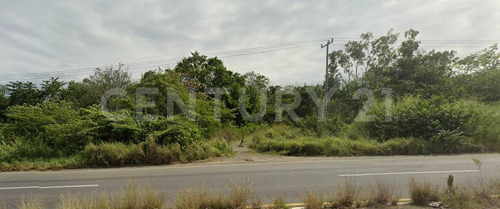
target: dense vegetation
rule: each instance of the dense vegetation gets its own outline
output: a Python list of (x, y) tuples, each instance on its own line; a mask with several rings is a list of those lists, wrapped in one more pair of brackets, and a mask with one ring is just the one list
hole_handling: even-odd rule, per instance
[[(161, 69), (145, 72), (139, 80), (133, 81), (123, 65), (113, 66), (95, 70), (94, 74), (82, 81), (61, 81), (57, 78), (51, 78), (40, 84), (16, 81), (0, 86), (0, 161), (2, 170), (39, 169), (150, 164), (165, 164), (205, 159), (210, 157), (232, 155), (231, 140), (238, 139), (241, 134), (253, 132), (251, 147), (262, 152), (272, 152), (289, 155), (371, 155), (426, 154), (497, 151), (500, 147), (500, 54), (496, 45), (460, 59), (454, 51), (421, 50), (416, 30), (405, 31), (403, 40), (398, 40), (399, 35), (390, 31), (385, 35), (375, 39), (371, 33), (361, 34), (361, 40), (348, 42), (343, 50), (331, 51), (328, 82), (331, 94), (326, 94), (322, 85), (273, 86), (265, 76), (252, 72), (241, 74), (228, 70), (217, 56), (210, 58), (195, 52), (181, 61), (172, 69)], [(322, 110), (321, 98), (329, 97), (324, 117), (320, 114)]]

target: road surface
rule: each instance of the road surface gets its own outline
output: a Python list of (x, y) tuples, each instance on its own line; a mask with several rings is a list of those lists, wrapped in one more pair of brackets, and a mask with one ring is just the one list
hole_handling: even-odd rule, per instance
[(70, 170), (41, 172), (14, 172), (0, 173), (0, 199), (12, 207), (18, 204), (20, 196), (31, 194), (37, 196), (50, 207), (54, 207), (61, 194), (88, 195), (97, 191), (113, 194), (125, 187), (131, 181), (139, 183), (150, 183), (156, 191), (165, 193), (170, 202), (177, 191), (186, 187), (204, 187), (212, 189), (223, 189), (232, 183), (249, 182), (252, 186), (254, 195), (258, 195), (262, 201), (269, 202), (271, 197), (280, 196), (291, 202), (301, 201), (301, 195), (309, 189), (314, 189), (327, 194), (331, 193), (336, 184), (342, 183), (347, 179), (365, 187), (377, 179), (394, 183), (402, 197), (407, 197), (407, 186), (409, 179), (413, 177), (430, 181), (435, 184), (445, 186), (448, 175), (453, 174), (457, 182), (477, 181), (480, 175), (478, 168), (470, 158), (479, 158), (484, 162), (481, 171), (485, 178), (500, 178), (500, 154), (479, 154), (477, 155), (428, 156), (351, 157), (341, 158), (320, 157), (308, 158), (287, 157), (253, 161), (229, 162), (225, 161), (168, 166)]

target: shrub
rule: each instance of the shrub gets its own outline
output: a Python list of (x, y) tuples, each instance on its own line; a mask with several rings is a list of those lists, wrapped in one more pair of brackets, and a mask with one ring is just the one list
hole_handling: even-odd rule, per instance
[(340, 134), (343, 129), (344, 129), (346, 125), (344, 121), (338, 117), (334, 116), (330, 117), (327, 117), (325, 122), (319, 121), (319, 118), (316, 116), (310, 116), (303, 118), (297, 122), (294, 122), (295, 127), (297, 127), (307, 132), (311, 132), (317, 136), (321, 136), (336, 135)]
[(481, 208), (481, 206), (472, 198), (474, 198), (472, 194), (468, 191), (467, 190), (460, 187), (454, 187), (452, 192), (448, 192), (444, 194), (443, 198), (443, 202), (444, 202), (451, 208), (470, 209)]
[(241, 131), (235, 127), (231, 125), (229, 125), (227, 126), (222, 128), (215, 131), (214, 136), (214, 138), (221, 139), (222, 139), (229, 142), (234, 141), (241, 140)]
[(20, 140), (16, 140), (11, 143), (0, 142), (0, 162), (11, 162), (15, 160), (31, 159), (56, 157), (59, 156), (58, 152), (44, 143), (39, 138), (35, 138), (30, 140), (24, 139)]
[(500, 150), (500, 104), (492, 104), (488, 105), (484, 105), (481, 117), (481, 119), (476, 121), (476, 123), (470, 125), (475, 128), (474, 138), (474, 142), (479, 144), (483, 144), (491, 151), (496, 151)]
[(386, 121), (386, 112), (384, 104), (380, 102), (373, 105), (368, 114), (375, 115), (375, 120), (371, 122), (363, 122), (361, 125), (369, 132), (370, 136), (385, 140), (386, 139), (401, 137), (413, 137), (417, 138), (428, 139), (436, 135), (441, 132), (453, 132), (465, 136), (472, 136), (474, 133), (474, 127), (470, 125), (479, 119), (481, 112), (478, 102), (470, 101), (447, 102), (445, 99), (438, 97), (431, 99), (424, 99), (417, 97), (406, 97), (395, 103), (392, 109), (392, 117), (391, 121)]
[(157, 144), (154, 140), (151, 139), (146, 142), (139, 144), (107, 143), (95, 144), (90, 144), (85, 147), (85, 156), (89, 166), (109, 167), (112, 166), (139, 165), (150, 165), (169, 164), (177, 162), (188, 162), (205, 159), (211, 157), (215, 157), (229, 155), (232, 153), (232, 149), (226, 142), (218, 141), (214, 141), (195, 143), (184, 148), (183, 148), (178, 144), (168, 145), (170, 146)]
[(278, 197), (273, 200), (273, 206), (270, 208), (275, 209), (290, 209), (290, 207), (288, 206), (286, 201), (281, 197)]
[(177, 143), (183, 146), (196, 142), (202, 139), (202, 134), (198, 127), (195, 123), (191, 122), (184, 118), (175, 116), (176, 117), (164, 118), (155, 122), (156, 129), (151, 132), (150, 136), (156, 139), (157, 143), (164, 145), (173, 144)]
[(394, 197), (395, 187), (392, 183), (392, 185), (379, 179), (377, 179), (375, 183), (375, 184), (370, 192), (369, 199), (367, 204), (369, 205), (376, 206), (384, 206), (388, 204), (389, 203), (393, 203), (396, 198)]
[(125, 144), (119, 143), (103, 143), (98, 145), (90, 144), (85, 147), (85, 152), (87, 160), (90, 165), (99, 166), (121, 166), (125, 165), (125, 159), (131, 151), (134, 151), (134, 146), (136, 145), (130, 146)]
[(341, 185), (337, 186), (336, 190), (335, 195), (332, 202), (336, 205), (340, 206), (341, 207), (350, 207), (354, 204), (355, 204), (359, 197), (361, 191), (361, 187), (358, 186), (354, 183), (350, 181), (345, 181), (343, 185)]
[(315, 191), (309, 190), (303, 198), (304, 206), (305, 209), (319, 209), (323, 208), (323, 201), (321, 197)]
[(439, 191), (439, 187), (435, 187), (433, 186), (428, 182), (426, 182), (418, 181), (412, 178), (409, 183), (409, 192), (414, 205), (427, 206), (430, 202), (435, 201), (439, 201), (441, 198)]
[(108, 117), (110, 113), (103, 112), (96, 107), (92, 107), (92, 108), (85, 110), (86, 114), (96, 123), (95, 130), (97, 142), (112, 142), (135, 143), (140, 143), (149, 137), (155, 138), (157, 143), (164, 145), (179, 143), (182, 146), (198, 141), (202, 138), (201, 132), (195, 123), (187, 120), (186, 118), (178, 116), (166, 117), (159, 116), (155, 119), (139, 121), (137, 119), (130, 111), (123, 111), (113, 114), (119, 114), (119, 120)]
[(3, 128), (3, 134), (10, 137), (27, 139), (31, 140), (36, 139), (41, 139), (47, 145), (56, 150), (66, 153), (71, 153), (82, 150), (85, 145), (92, 140), (93, 128), (94, 123), (88, 118), (81, 116), (78, 110), (73, 109), (69, 103), (63, 103), (45, 102), (34, 106), (28, 105), (9, 107), (7, 115), (8, 121)]

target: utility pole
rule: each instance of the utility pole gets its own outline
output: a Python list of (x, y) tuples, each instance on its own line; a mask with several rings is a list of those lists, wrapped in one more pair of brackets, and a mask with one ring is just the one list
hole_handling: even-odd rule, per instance
[(325, 120), (322, 122), (326, 123), (326, 119), (328, 100), (328, 91), (329, 86), (328, 81), (329, 69), (329, 45), (333, 42), (333, 38), (332, 37), (329, 41), (328, 39), (326, 44), (322, 44), (321, 47), (322, 48), (326, 47), (326, 69), (325, 74), (324, 93), (324, 103), (323, 107), (324, 109), (323, 116)]
[(325, 95), (328, 91), (328, 86), (329, 86), (328, 82), (328, 78), (329, 72), (328, 73), (329, 61), (329, 45), (333, 42), (333, 38), (332, 37), (329, 41), (328, 39), (326, 44), (322, 44), (321, 47), (322, 48), (326, 47), (326, 65), (325, 78), (325, 82), (324, 87)]

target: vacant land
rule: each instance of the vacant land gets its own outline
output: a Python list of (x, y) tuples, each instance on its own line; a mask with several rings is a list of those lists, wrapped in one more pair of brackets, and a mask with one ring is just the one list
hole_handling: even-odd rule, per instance
[(241, 74), (226, 68), (222, 60), (195, 52), (179, 61), (172, 69), (154, 69), (144, 73), (139, 80), (132, 80), (130, 73), (121, 65), (95, 69), (94, 74), (80, 81), (63, 81), (56, 77), (48, 78), (40, 84), (27, 81), (12, 81), (0, 87), (0, 171), (74, 168), (110, 167), (182, 163), (233, 155), (232, 143), (251, 141), (250, 147), (256, 151), (284, 155), (307, 156), (321, 155), (332, 156), (442, 154), (492, 152), (500, 151), (500, 70), (498, 62), (500, 55), (497, 44), (464, 57), (457, 57), (454, 51), (425, 51), (420, 49), (416, 30), (407, 30), (402, 37), (391, 30), (383, 36), (373, 37), (372, 33), (361, 34), (361, 40), (351, 41), (342, 49), (329, 54), (330, 64), (326, 84), (275, 86), (266, 76), (253, 72)]

